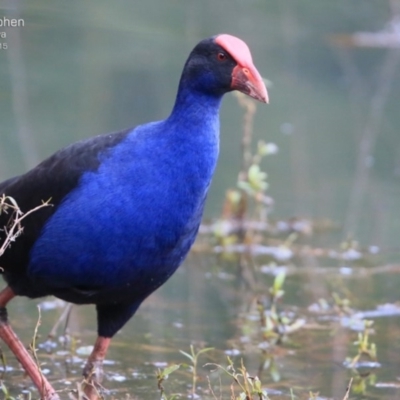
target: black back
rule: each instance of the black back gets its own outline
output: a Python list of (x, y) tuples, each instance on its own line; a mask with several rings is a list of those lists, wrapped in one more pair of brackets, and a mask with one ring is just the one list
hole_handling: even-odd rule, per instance
[[(43, 207), (25, 218), (23, 222), (23, 234), (7, 248), (4, 254), (0, 258), (0, 273), (3, 273), (6, 280), (11, 283), (13, 276), (20, 276), (25, 273), (29, 260), (29, 253), (47, 220), (52, 216), (64, 199), (79, 183), (80, 178), (84, 172), (97, 170), (100, 163), (99, 155), (121, 142), (132, 129), (130, 129), (116, 133), (102, 135), (78, 142), (60, 150), (23, 175), (12, 178), (0, 183), (0, 195), (4, 194), (15, 199), (22, 212), (26, 212), (49, 200), (50, 206)], [(0, 229), (9, 224), (10, 214), (1, 213), (0, 218)], [(5, 231), (0, 230), (0, 244), (5, 240)]]

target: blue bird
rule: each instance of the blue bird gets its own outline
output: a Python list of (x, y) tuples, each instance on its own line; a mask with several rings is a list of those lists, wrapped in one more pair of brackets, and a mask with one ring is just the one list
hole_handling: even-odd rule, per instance
[[(168, 118), (116, 133), (102, 135), (78, 142), (59, 151), (25, 174), (10, 179), (0, 184), (0, 193), (14, 198), (24, 213), (50, 199), (51, 207), (44, 207), (25, 218), (23, 234), (8, 248), (0, 259), (1, 272), (8, 286), (0, 293), (0, 335), (16, 356), (45, 400), (57, 400), (59, 396), (40, 371), (13, 331), (7, 319), (6, 305), (15, 296), (34, 298), (51, 295), (76, 304), (96, 304), (99, 336), (83, 371), (85, 378), (95, 380), (102, 370), (102, 363), (111, 339), (135, 313), (145, 298), (168, 280), (185, 258), (197, 234), (207, 194), (217, 161), (219, 148), (219, 109), (223, 94), (233, 90), (238, 90), (262, 102), (268, 102), (268, 95), (262, 79), (254, 65), (247, 44), (232, 35), (222, 34), (201, 41), (191, 52), (183, 70), (174, 107)], [(0, 217), (0, 227), (8, 226), (10, 216), (3, 213)], [(0, 233), (0, 244), (5, 239), (5, 230)]]

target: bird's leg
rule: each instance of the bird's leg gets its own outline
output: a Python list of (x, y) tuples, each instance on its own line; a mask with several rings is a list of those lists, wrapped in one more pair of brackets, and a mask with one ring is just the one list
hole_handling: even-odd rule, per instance
[(103, 375), (103, 362), (107, 351), (110, 344), (111, 338), (99, 336), (96, 341), (92, 352), (89, 357), (83, 370), (83, 374), (86, 379), (93, 380), (99, 383), (101, 382)]
[(91, 354), (90, 355), (83, 370), (83, 374), (88, 384), (85, 387), (85, 395), (90, 399), (96, 399), (98, 394), (97, 387), (98, 389), (101, 382), (103, 377), (103, 362), (107, 351), (110, 344), (111, 338), (101, 337), (103, 336), (98, 336)]
[(45, 400), (59, 400), (59, 396), (41, 372), (38, 366), (17, 336), (11, 327), (8, 321), (6, 306), (7, 304), (15, 295), (13, 291), (10, 287), (7, 287), (0, 292), (0, 336), (14, 354), (39, 391), (42, 399)]

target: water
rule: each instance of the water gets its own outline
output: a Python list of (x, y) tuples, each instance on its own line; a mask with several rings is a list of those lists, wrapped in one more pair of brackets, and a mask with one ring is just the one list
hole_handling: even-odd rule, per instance
[[(330, 295), (332, 289), (347, 294), (355, 310), (371, 310), (397, 300), (395, 288), (399, 285), (398, 271), (380, 270), (369, 267), (351, 266), (340, 273), (337, 268), (315, 267), (300, 268), (298, 272), (290, 270), (285, 287), (286, 292), (281, 309), (307, 321), (304, 328), (290, 336), (290, 342), (263, 351), (264, 345), (255, 308), (255, 295), (265, 296), (274, 279), (269, 275), (257, 273), (258, 288), (252, 292), (237, 274), (237, 262), (225, 263), (224, 268), (216, 268), (216, 257), (195, 255), (189, 256), (188, 261), (170, 281), (147, 301), (133, 319), (114, 339), (107, 358), (105, 385), (116, 398), (123, 398), (127, 393), (145, 399), (156, 399), (158, 391), (155, 373), (169, 364), (189, 363), (179, 350), (189, 351), (191, 343), (197, 348), (211, 347), (215, 349), (200, 356), (198, 392), (203, 398), (212, 398), (208, 391), (207, 374), (215, 388), (219, 386), (219, 379), (211, 367), (203, 367), (207, 362), (227, 366), (227, 354), (240, 367), (241, 358), (251, 374), (257, 374), (273, 398), (287, 398), (291, 389), (302, 399), (310, 391), (319, 391), (322, 398), (342, 398), (349, 379), (356, 374), (344, 366), (345, 359), (356, 355), (356, 347), (352, 344), (357, 338), (357, 317), (348, 317), (338, 311), (315, 313), (315, 304), (321, 297), (332, 303)], [(44, 369), (49, 369), (51, 378), (57, 389), (67, 389), (79, 382), (86, 349), (93, 342), (95, 325), (93, 309), (89, 306), (73, 308), (69, 326), (69, 333), (73, 339), (64, 348), (60, 339), (63, 329), (59, 330), (50, 356), (42, 348), (38, 353)], [(393, 399), (394, 389), (382, 386), (396, 383), (399, 362), (397, 333), (400, 325), (399, 308), (389, 308), (390, 314), (386, 316), (382, 309), (374, 316), (365, 316), (375, 321), (375, 334), (370, 337), (378, 349), (378, 360), (382, 367), (371, 369), (378, 387), (367, 385), (367, 398)], [(9, 307), (11, 321), (26, 343), (30, 342), (37, 315), (35, 305), (22, 299), (16, 299)], [(187, 367), (183, 366), (163, 384), (167, 393), (180, 392), (184, 399), (191, 391), (191, 374)], [(42, 311), (39, 343), (43, 343), (48, 332), (60, 313), (60, 309)], [(11, 371), (4, 378), (5, 383), (13, 388), (22, 386), (21, 371)], [(223, 393), (227, 396), (230, 381), (221, 373)], [(273, 369), (261, 367), (268, 355), (274, 362)], [(9, 355), (8, 364), (16, 368), (15, 360)], [(17, 316), (23, 313), (23, 321)]]
[[(280, 308), (306, 320), (306, 326), (290, 336), (292, 342), (272, 349), (276, 370), (260, 369), (265, 353), (259, 347), (262, 340), (259, 321), (252, 321), (255, 297), (266, 295), (274, 278), (259, 271), (271, 260), (247, 257), (243, 275), (234, 256), (214, 255), (210, 249), (194, 252), (175, 276), (164, 287), (148, 299), (131, 322), (114, 339), (108, 357), (106, 386), (119, 399), (127, 394), (153, 400), (157, 395), (156, 363), (188, 363), (179, 350), (189, 351), (190, 344), (216, 348), (199, 358), (199, 395), (209, 399), (207, 374), (214, 386), (219, 386), (217, 373), (201, 366), (207, 362), (227, 363), (225, 351), (230, 351), (237, 366), (242, 358), (250, 373), (259, 375), (265, 387), (272, 391), (271, 398), (288, 398), (291, 388), (299, 398), (307, 398), (310, 389), (324, 398), (342, 399), (352, 373), (342, 362), (355, 354), (357, 333), (340, 321), (340, 310), (323, 312), (323, 318), (308, 310), (320, 297), (332, 302), (332, 291), (349, 300), (355, 310), (375, 310), (378, 305), (398, 302), (399, 271), (400, 202), (398, 134), (399, 72), (398, 56), (383, 49), (334, 46), (331, 35), (382, 30), (391, 17), (389, 2), (339, 0), (334, 2), (252, 1), (194, 1), (179, 2), (150, 0), (142, 3), (91, 1), (66, 3), (56, 0), (51, 3), (40, 1), (0, 2), (0, 15), (14, 15), (25, 20), (25, 27), (6, 29), (8, 50), (0, 50), (0, 179), (21, 173), (59, 148), (84, 137), (166, 117), (172, 106), (181, 69), (190, 50), (200, 39), (223, 31), (242, 37), (250, 46), (257, 69), (270, 81), (270, 106), (258, 105), (254, 121), (254, 137), (278, 144), (280, 153), (267, 157), (262, 166), (268, 173), (269, 194), (275, 201), (271, 221), (296, 216), (312, 222), (314, 234), (301, 236), (291, 247), (296, 256), (282, 263), (289, 267)], [(49, 377), (58, 389), (72, 388), (79, 380), (84, 357), (76, 350), (92, 344), (96, 335), (93, 307), (74, 307), (68, 328), (73, 342), (66, 345), (67, 355), (58, 339), (51, 356), (41, 349), (38, 356), (49, 370)], [(225, 191), (235, 186), (239, 169), (243, 113), (235, 97), (226, 96), (221, 114), (221, 158), (208, 201), (206, 215), (209, 220), (220, 216)], [(380, 368), (370, 370), (376, 374), (375, 383), (370, 379), (363, 395), (353, 394), (358, 398), (396, 399), (399, 390), (387, 386), (396, 382), (399, 363), (399, 318), (396, 313), (375, 319), (373, 341), (377, 345)], [(31, 340), (37, 316), (36, 303), (18, 298), (8, 307), (12, 323), (26, 344)], [(192, 376), (184, 366), (164, 383), (167, 394), (178, 392), (185, 398), (190, 393)], [(350, 237), (358, 241), (363, 260), (350, 261), (329, 257), (329, 251), (339, 251), (342, 240)], [(42, 311), (39, 343), (44, 342), (61, 309)], [(21, 371), (16, 369), (3, 378), (14, 396), (24, 383)], [(230, 381), (222, 375), (223, 398), (228, 398)], [(270, 246), (281, 245), (287, 234), (267, 240)], [(379, 247), (378, 254), (367, 254), (369, 245)], [(6, 352), (8, 364), (17, 369), (16, 361)]]

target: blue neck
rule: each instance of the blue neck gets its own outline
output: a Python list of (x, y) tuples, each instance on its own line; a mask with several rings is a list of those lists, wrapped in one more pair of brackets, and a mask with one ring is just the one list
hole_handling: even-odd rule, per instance
[(167, 120), (170, 124), (184, 125), (189, 124), (195, 129), (192, 129), (193, 133), (206, 133), (207, 129), (216, 128), (219, 132), (219, 111), (222, 98), (222, 94), (213, 94), (201, 92), (195, 89), (183, 78), (180, 83), (174, 107)]

